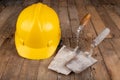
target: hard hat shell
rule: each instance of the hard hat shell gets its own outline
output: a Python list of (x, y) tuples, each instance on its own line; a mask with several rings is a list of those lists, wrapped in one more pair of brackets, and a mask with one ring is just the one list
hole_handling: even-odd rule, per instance
[(45, 5), (41, 3), (36, 3), (38, 4), (34, 4), (30, 6), (29, 6), (22, 11), (19, 16), (17, 22), (16, 27), (15, 38), (15, 42), (16, 48), (20, 56), (25, 57), (23, 58), (34, 59), (42, 59), (49, 58), (55, 51), (59, 43), (61, 37), (61, 33), (59, 24), (59, 20), (57, 15), (54, 10), (46, 5)]

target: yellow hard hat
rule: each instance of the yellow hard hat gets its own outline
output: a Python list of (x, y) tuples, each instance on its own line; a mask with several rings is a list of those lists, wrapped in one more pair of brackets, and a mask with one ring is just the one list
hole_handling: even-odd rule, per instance
[(45, 5), (41, 3), (36, 3), (38, 4), (34, 4), (24, 9), (20, 14), (17, 21), (16, 27), (15, 38), (15, 42), (16, 48), (20, 56), (21, 56), (25, 58), (32, 59), (43, 59), (48, 58), (53, 55), (59, 43), (61, 37), (61, 33), (59, 24), (59, 20), (57, 15), (54, 10), (46, 5)]

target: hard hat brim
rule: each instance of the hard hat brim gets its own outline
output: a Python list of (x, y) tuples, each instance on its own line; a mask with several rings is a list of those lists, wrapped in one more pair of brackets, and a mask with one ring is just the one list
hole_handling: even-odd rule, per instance
[(27, 46), (26, 45), (21, 43), (20, 39), (15, 35), (15, 43), (18, 54), (22, 57), (29, 59), (33, 59), (37, 60), (44, 59), (51, 57), (54, 53), (57, 47), (57, 45), (49, 47), (50, 48), (45, 47), (47, 48), (39, 48), (41, 49), (37, 48), (39, 49), (33, 48), (31, 48)]

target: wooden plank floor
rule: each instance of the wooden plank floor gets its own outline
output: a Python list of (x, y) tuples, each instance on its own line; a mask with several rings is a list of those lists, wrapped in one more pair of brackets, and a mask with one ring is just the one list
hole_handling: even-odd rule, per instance
[[(120, 0), (1, 0), (0, 3), (0, 80), (120, 80)], [(82, 72), (83, 73), (77, 74), (71, 73), (70, 75), (66, 76), (52, 71), (47, 68), (49, 64), (55, 55), (47, 59), (43, 60), (30, 60), (22, 58), (19, 56), (15, 48), (14, 40), (15, 26), (18, 15), (19, 14), (21, 10), (30, 5), (37, 2), (41, 2), (53, 8), (57, 13), (59, 17), (60, 21), (61, 28), (62, 34), (62, 44), (64, 44), (70, 47), (75, 47), (76, 45), (76, 40), (75, 33), (80, 21), (82, 17), (88, 13), (89, 13), (93, 16), (92, 17), (90, 21), (85, 28), (83, 32), (90, 36), (94, 38), (106, 27), (110, 28), (111, 32), (109, 36), (96, 48), (94, 52), (93, 57), (99, 61), (94, 65)], [(82, 47), (87, 44), (81, 44), (79, 45), (82, 49)], [(56, 52), (58, 51), (60, 47), (59, 46)]]

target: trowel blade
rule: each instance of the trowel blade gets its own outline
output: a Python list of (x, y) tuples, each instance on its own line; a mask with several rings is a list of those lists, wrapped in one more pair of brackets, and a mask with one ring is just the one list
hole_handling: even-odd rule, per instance
[(68, 48), (64, 45), (58, 52), (56, 56), (55, 56), (53, 60), (48, 67), (48, 69), (50, 69), (59, 73), (61, 73), (67, 75), (72, 71), (66, 67), (65, 64), (69, 61), (74, 57), (76, 56), (76, 55), (72, 49)]
[(66, 68), (67, 67), (71, 70), (76, 73), (79, 73), (91, 66), (97, 62), (97, 60), (90, 56), (83, 55), (85, 54), (82, 52), (80, 52), (77, 56), (68, 63), (66, 64)]

